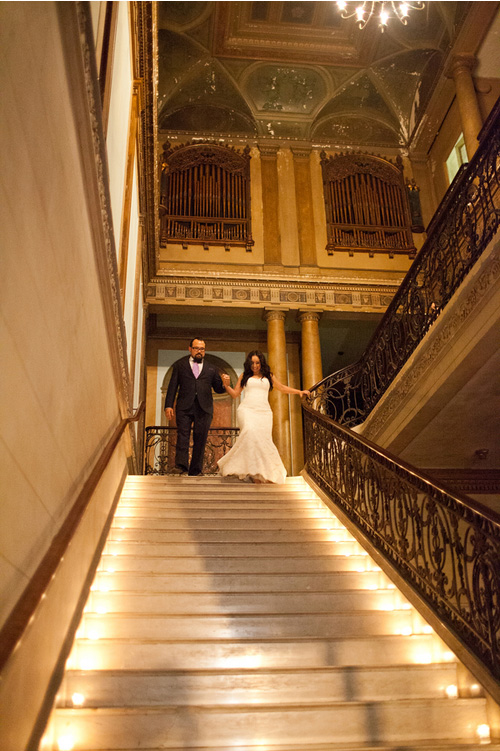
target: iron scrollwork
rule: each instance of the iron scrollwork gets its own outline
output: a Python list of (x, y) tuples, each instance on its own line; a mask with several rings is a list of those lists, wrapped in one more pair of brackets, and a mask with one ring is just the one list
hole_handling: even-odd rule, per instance
[(494, 512), (475, 508), (473, 502), (454, 495), (420, 475), (395, 458), (305, 405), (304, 411), (305, 445), (308, 473), (323, 491), (334, 500), (372, 543), (426, 602), (449, 631), (453, 632), (493, 675), (496, 680), (500, 680), (500, 516)]
[(357, 363), (327, 377), (313, 388), (308, 403), (322, 413), (345, 425), (352, 427), (362, 422), (374, 407), (480, 257), (497, 231), (500, 224), (500, 100), (482, 131), (479, 148), (469, 164), (463, 167), (455, 179), (427, 230), (428, 237), (397, 293), (393, 299), (363, 356)]
[[(145, 461), (144, 475), (170, 475), (175, 466), (175, 453), (177, 434), (177, 429), (173, 427), (159, 426), (146, 426)], [(231, 449), (239, 432), (239, 428), (210, 428), (206, 446), (202, 471), (204, 475), (214, 475), (218, 473), (217, 461)], [(192, 448), (191, 440), (190, 453)]]

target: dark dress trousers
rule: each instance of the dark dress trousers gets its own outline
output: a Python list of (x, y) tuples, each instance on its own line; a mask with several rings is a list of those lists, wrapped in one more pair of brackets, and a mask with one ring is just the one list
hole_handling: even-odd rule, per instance
[[(188, 355), (175, 362), (173, 366), (172, 373), (165, 400), (165, 408), (172, 408), (177, 394), (176, 409), (177, 435), (176, 456), (176, 466), (188, 472), (189, 475), (197, 475), (201, 473), (206, 442), (213, 415), (213, 400), (212, 389), (217, 393), (225, 393), (224, 385), (218, 371), (204, 359), (202, 371), (196, 379), (193, 373)], [(190, 464), (189, 461), (189, 443), (191, 428), (193, 429), (193, 449)]]

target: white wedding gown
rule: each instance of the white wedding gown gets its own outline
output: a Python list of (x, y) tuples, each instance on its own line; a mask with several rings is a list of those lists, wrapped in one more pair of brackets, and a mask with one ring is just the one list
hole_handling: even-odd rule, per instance
[(285, 482), (286, 470), (282, 462), (278, 451), (272, 440), (272, 431), (273, 417), (268, 398), (270, 385), (267, 378), (250, 377), (243, 390), (244, 397), (237, 410), (237, 420), (240, 432), (234, 446), (217, 462), (222, 476), (236, 476), (242, 480), (250, 477), (269, 482), (281, 484)]

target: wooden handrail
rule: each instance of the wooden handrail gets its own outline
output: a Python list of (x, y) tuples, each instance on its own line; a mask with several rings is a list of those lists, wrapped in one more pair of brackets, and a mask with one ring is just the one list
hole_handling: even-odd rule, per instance
[(0, 631), (0, 671), (2, 671), (16, 647), (38, 606), (55, 572), (71, 541), (95, 490), (127, 426), (138, 420), (145, 407), (144, 400), (133, 415), (122, 420), (107, 443), (72, 507), (18, 601)]

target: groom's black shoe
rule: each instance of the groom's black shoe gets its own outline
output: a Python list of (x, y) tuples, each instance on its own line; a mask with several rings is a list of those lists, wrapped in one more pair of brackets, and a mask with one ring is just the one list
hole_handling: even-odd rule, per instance
[(187, 470), (183, 467), (176, 466), (171, 470), (171, 474), (178, 475), (185, 475), (187, 474)]

